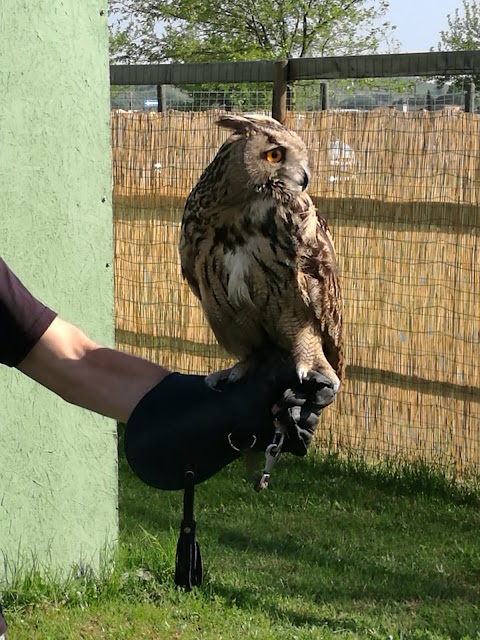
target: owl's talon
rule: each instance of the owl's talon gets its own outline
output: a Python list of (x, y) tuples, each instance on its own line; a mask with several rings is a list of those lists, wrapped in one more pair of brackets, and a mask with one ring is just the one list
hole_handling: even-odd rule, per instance
[(249, 368), (248, 363), (242, 361), (237, 363), (231, 368), (218, 371), (208, 375), (205, 378), (205, 382), (212, 390), (220, 391), (225, 384), (235, 382), (245, 376)]
[(298, 364), (296, 371), (301, 384), (306, 382), (312, 378), (316, 378), (318, 374), (321, 374), (329, 384), (333, 390), (334, 394), (338, 392), (341, 383), (340, 380), (333, 370), (328, 372), (320, 369), (317, 370), (309, 369)]
[(206, 376), (205, 377), (205, 382), (207, 386), (216, 391), (221, 391), (222, 386), (230, 381), (229, 380), (230, 369), (215, 372)]
[(307, 367), (299, 365), (296, 370), (300, 383), (305, 382), (308, 378), (310, 369)]
[(244, 377), (248, 371), (249, 367), (248, 363), (244, 362), (239, 362), (232, 367), (228, 376), (228, 382), (234, 382)]

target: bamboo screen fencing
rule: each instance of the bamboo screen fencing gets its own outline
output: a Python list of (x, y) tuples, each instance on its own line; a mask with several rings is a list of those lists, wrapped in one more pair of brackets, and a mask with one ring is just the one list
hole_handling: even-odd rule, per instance
[[(459, 473), (480, 471), (480, 299), (480, 218), (478, 206), (480, 191), (480, 119), (478, 115), (449, 111), (415, 114), (395, 112), (326, 112), (290, 114), (286, 123), (303, 137), (310, 151), (313, 177), (309, 191), (332, 228), (339, 256), (345, 305), (347, 380), (335, 403), (323, 413), (317, 444), (374, 458), (384, 457), (419, 458)], [(116, 333), (118, 347), (179, 371), (205, 373), (230, 364), (206, 324), (196, 299), (181, 280), (177, 244), (185, 197), (228, 134), (214, 125), (219, 112), (188, 113), (168, 112), (163, 114), (112, 112), (115, 237)]]

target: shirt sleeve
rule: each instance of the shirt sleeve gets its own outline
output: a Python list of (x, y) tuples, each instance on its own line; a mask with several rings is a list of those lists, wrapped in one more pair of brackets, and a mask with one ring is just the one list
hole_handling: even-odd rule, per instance
[(21, 363), (45, 332), (57, 315), (33, 296), (9, 268), (0, 257), (0, 363), (12, 367), (16, 366)]

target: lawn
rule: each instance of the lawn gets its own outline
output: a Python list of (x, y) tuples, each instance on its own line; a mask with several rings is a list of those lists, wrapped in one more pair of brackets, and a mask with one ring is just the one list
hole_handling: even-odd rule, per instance
[(196, 517), (206, 573), (204, 585), (187, 594), (173, 587), (173, 566), (182, 506), (182, 494), (158, 492), (142, 484), (130, 471), (122, 456), (120, 460), (120, 505), (121, 543), (115, 570), (98, 579), (88, 575), (74, 577), (62, 586), (32, 575), (3, 596), (10, 624), (10, 640), (118, 639), (299, 640), (363, 638), (461, 639), (480, 638), (480, 500), (478, 492), (453, 486), (442, 477), (420, 466), (368, 468), (365, 464), (343, 461), (336, 457), (311, 454), (305, 459), (282, 458), (275, 470), (270, 489), (257, 495), (243, 479), (243, 466), (238, 462), (196, 489)]

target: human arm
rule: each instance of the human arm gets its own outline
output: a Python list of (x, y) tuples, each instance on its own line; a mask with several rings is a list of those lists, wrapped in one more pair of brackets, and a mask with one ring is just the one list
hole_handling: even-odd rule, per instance
[(71, 403), (119, 420), (126, 422), (138, 401), (170, 372), (162, 367), (119, 351), (101, 346), (89, 338), (77, 327), (58, 317), (56, 313), (35, 298), (0, 257), (0, 363), (16, 368)]
[(220, 392), (210, 389), (204, 382), (203, 376), (174, 373), (143, 359), (101, 346), (90, 339), (77, 327), (56, 317), (35, 346), (18, 366), (19, 370), (71, 403), (128, 424), (126, 441), (129, 461), (138, 475), (155, 486), (171, 489), (182, 486), (186, 462), (189, 458), (198, 468), (197, 480), (204, 480), (240, 455), (238, 450), (253, 443), (256, 450), (264, 451), (273, 438), (275, 417), (287, 429), (284, 451), (304, 456), (311, 441), (321, 410), (333, 400), (334, 394), (330, 381), (321, 375), (300, 385), (294, 367), (281, 361), (267, 362), (250, 376)]
[(127, 422), (133, 410), (143, 396), (170, 373), (168, 370), (151, 362), (98, 344), (89, 338), (77, 327), (63, 320), (57, 316), (33, 348), (17, 367), (20, 371), (49, 389), (68, 402), (122, 422)]

